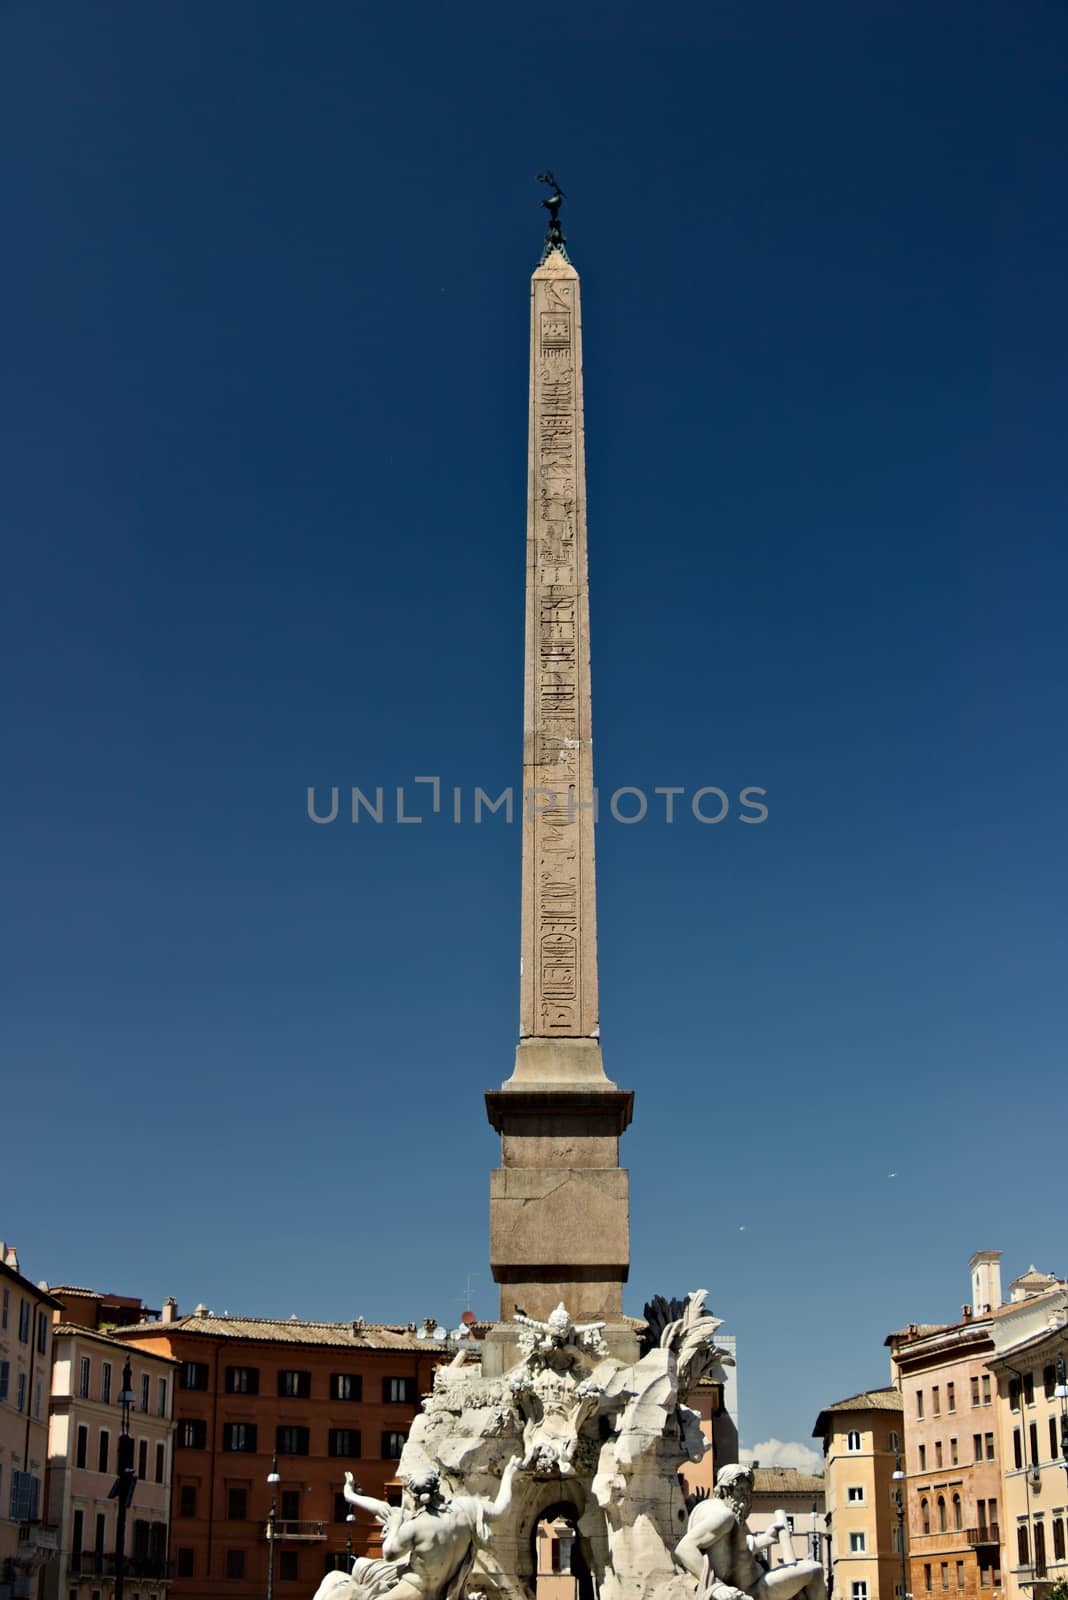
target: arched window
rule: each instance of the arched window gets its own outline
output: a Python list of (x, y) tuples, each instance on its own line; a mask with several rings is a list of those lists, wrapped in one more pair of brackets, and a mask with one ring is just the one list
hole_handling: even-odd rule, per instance
[(946, 1503), (943, 1496), (939, 1494), (937, 1504), (939, 1531), (945, 1532), (947, 1528)]
[(930, 1512), (929, 1502), (925, 1496), (920, 1503), (922, 1533), (927, 1534), (931, 1533)]
[(962, 1502), (959, 1493), (955, 1493), (952, 1500), (953, 1516), (953, 1525), (955, 1530), (961, 1530), (963, 1526), (962, 1515)]

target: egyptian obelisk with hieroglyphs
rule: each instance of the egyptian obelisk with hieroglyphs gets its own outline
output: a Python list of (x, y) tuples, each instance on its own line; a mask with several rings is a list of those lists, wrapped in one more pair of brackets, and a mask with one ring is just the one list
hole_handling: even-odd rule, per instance
[(501, 1163), (491, 1177), (491, 1265), (501, 1291), (501, 1322), (519, 1308), (542, 1319), (563, 1299), (575, 1321), (601, 1319), (622, 1329), (622, 1288), (629, 1270), (628, 1174), (618, 1163), (618, 1139), (630, 1121), (633, 1097), (606, 1078), (599, 1043), (588, 585), (579, 277), (569, 260), (558, 220), (560, 190), (554, 185), (545, 251), (531, 281), (530, 409), (528, 478), (520, 1041), (511, 1078), (485, 1096), (490, 1122), (501, 1135)]

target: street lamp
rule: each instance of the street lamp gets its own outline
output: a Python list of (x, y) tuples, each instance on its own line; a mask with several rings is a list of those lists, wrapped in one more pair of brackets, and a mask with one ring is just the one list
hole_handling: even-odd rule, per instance
[[(350, 1525), (347, 1531), (346, 1544), (346, 1572), (351, 1576), (352, 1570), (352, 1529)], [(351, 1525), (355, 1524), (356, 1518), (354, 1513), (350, 1511), (345, 1518), (346, 1524)]]
[(902, 1600), (909, 1600), (908, 1590), (904, 1522), (904, 1512), (905, 1512), (903, 1486), (907, 1476), (902, 1468), (901, 1456), (898, 1451), (895, 1460), (895, 1469), (891, 1480), (896, 1483), (895, 1497), (898, 1522), (899, 1548), (901, 1563), (901, 1578)]
[(272, 1600), (274, 1576), (274, 1549), (276, 1533), (277, 1501), (277, 1485), (281, 1482), (278, 1470), (277, 1450), (272, 1457), (271, 1469), (265, 1481), (271, 1486), (271, 1503), (269, 1512), (267, 1533), (268, 1543), (268, 1555), (267, 1600)]
[(125, 1538), (127, 1511), (132, 1500), (136, 1484), (133, 1459), (134, 1443), (129, 1431), (130, 1411), (135, 1399), (132, 1388), (132, 1371), (130, 1359), (127, 1355), (122, 1373), (122, 1387), (118, 1399), (121, 1409), (121, 1423), (117, 1456), (118, 1476), (111, 1492), (117, 1502), (115, 1549), (115, 1573), (114, 1600), (124, 1600)]

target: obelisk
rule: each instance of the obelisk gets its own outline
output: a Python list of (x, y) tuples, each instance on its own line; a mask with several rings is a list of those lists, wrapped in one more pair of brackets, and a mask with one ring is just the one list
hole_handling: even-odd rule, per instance
[(545, 250), (532, 278), (528, 474), (520, 1039), (511, 1078), (486, 1096), (489, 1119), (501, 1136), (501, 1165), (491, 1175), (491, 1266), (500, 1288), (502, 1324), (519, 1308), (543, 1320), (562, 1299), (575, 1321), (604, 1319), (614, 1343), (625, 1346), (632, 1336), (622, 1323), (622, 1288), (629, 1271), (628, 1174), (618, 1163), (618, 1139), (630, 1121), (633, 1098), (605, 1076), (599, 1035), (594, 854), (594, 792), (591, 737), (590, 651), (579, 277), (568, 257), (558, 216), (562, 194), (549, 173), (553, 191)]

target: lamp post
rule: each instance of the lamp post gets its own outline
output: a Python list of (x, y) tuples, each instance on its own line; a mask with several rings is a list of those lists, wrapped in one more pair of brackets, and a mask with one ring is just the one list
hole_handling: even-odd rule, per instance
[(112, 1492), (116, 1499), (115, 1571), (114, 1600), (124, 1600), (125, 1537), (127, 1512), (136, 1486), (133, 1457), (134, 1442), (129, 1431), (130, 1410), (134, 1402), (131, 1361), (127, 1355), (123, 1368), (122, 1388), (118, 1398), (121, 1409), (121, 1423), (117, 1455), (118, 1477)]
[(1053, 1395), (1060, 1401), (1060, 1447), (1063, 1465), (1068, 1474), (1068, 1374), (1063, 1353), (1057, 1356), (1056, 1367), (1056, 1384)]
[(268, 1519), (267, 1533), (268, 1545), (268, 1570), (266, 1596), (268, 1600), (273, 1600), (274, 1566), (274, 1549), (276, 1534), (277, 1502), (277, 1486), (281, 1480), (278, 1471), (277, 1451), (273, 1453), (271, 1469), (266, 1480), (271, 1487), (271, 1501)]
[(901, 1563), (901, 1578), (902, 1600), (909, 1600), (907, 1573), (904, 1521), (905, 1509), (903, 1487), (906, 1477), (902, 1465), (900, 1453), (896, 1453), (896, 1467), (891, 1479), (896, 1483), (895, 1498), (898, 1522), (899, 1548)]
[(351, 1575), (353, 1558), (352, 1549), (352, 1525), (356, 1520), (355, 1514), (351, 1512), (345, 1517), (346, 1524), (350, 1525), (347, 1529), (346, 1546), (346, 1573)]

